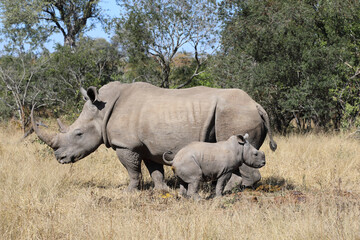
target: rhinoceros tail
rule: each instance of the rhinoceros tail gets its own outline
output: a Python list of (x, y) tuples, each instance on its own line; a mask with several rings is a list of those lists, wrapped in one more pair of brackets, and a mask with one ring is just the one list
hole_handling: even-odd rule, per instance
[(265, 124), (265, 126), (267, 129), (270, 140), (270, 144), (269, 142), (270, 148), (273, 152), (274, 151), (277, 149), (277, 143), (273, 140), (272, 133), (270, 126), (270, 123), (269, 118), (267, 113), (261, 105), (256, 105), (257, 108), (259, 113)]
[(171, 165), (173, 164), (173, 160), (167, 160), (166, 158), (166, 154), (174, 154), (170, 151), (166, 152), (164, 152), (162, 158), (163, 156), (163, 161), (166, 163), (164, 164)]

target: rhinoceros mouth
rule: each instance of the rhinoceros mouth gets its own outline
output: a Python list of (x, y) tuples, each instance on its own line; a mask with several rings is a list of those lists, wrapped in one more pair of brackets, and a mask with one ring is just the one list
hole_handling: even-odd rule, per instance
[(265, 158), (264, 160), (258, 161), (256, 161), (252, 163), (247, 163), (245, 162), (244, 164), (250, 167), (255, 168), (260, 168), (266, 165), (266, 163)]
[(266, 162), (264, 161), (259, 164), (254, 165), (253, 167), (256, 168), (260, 168), (266, 165)]
[(59, 152), (55, 151), (55, 156), (58, 162), (62, 164), (66, 164), (73, 163), (74, 161), (74, 157), (70, 157), (66, 155), (58, 153)]
[(67, 164), (72, 163), (72, 159), (67, 157), (68, 156), (61, 156), (63, 157), (58, 157), (57, 159), (59, 163), (63, 164)]
[(83, 155), (78, 155), (80, 156), (56, 156), (57, 159), (59, 163), (63, 164), (67, 164), (74, 163), (78, 161), (84, 157)]
[(263, 163), (259, 165), (259, 169), (260, 168), (266, 165), (267, 164)]

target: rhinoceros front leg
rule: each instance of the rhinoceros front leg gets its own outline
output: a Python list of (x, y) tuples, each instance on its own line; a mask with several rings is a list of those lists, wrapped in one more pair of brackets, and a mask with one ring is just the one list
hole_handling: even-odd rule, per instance
[(224, 174), (217, 180), (216, 189), (215, 187), (216, 197), (221, 197), (223, 193), (224, 188), (226, 184), (229, 180), (231, 177), (232, 173), (230, 172), (231, 173)]
[(250, 167), (244, 164), (240, 166), (239, 171), (235, 171), (227, 183), (224, 189), (225, 192), (233, 190), (236, 186), (241, 188), (246, 187), (253, 187), (256, 183), (260, 181), (261, 177), (261, 175), (258, 169)]
[(153, 180), (154, 184), (154, 189), (158, 190), (162, 190), (169, 191), (169, 187), (166, 184), (164, 180), (164, 169), (162, 164), (160, 164), (147, 160), (144, 161), (144, 162)]
[(187, 192), (188, 184), (183, 181), (179, 178), (178, 177), (180, 186), (179, 191), (179, 193), (180, 195), (185, 197), (187, 196)]
[(136, 153), (129, 150), (127, 149), (119, 148), (115, 150), (120, 161), (126, 169), (128, 172), (130, 180), (127, 190), (130, 191), (138, 190), (140, 182), (141, 176), (141, 160), (140, 155)]
[(256, 183), (260, 181), (261, 177), (260, 171), (258, 169), (250, 167), (245, 164), (242, 164), (239, 169), (240, 171), (240, 175), (242, 178), (242, 185), (244, 185), (246, 187), (253, 187)]
[(241, 178), (240, 173), (236, 174), (238, 173), (232, 173), (231, 177), (227, 183), (224, 189), (224, 192), (231, 191), (235, 188), (240, 187), (241, 189), (242, 185), (242, 176)]

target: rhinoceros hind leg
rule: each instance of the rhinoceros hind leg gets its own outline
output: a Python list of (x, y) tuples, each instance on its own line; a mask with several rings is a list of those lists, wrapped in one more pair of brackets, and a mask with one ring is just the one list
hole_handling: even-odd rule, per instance
[(126, 169), (128, 172), (130, 180), (129, 184), (127, 188), (127, 191), (131, 191), (138, 190), (139, 188), (141, 176), (141, 160), (140, 155), (136, 153), (129, 150), (127, 149), (119, 148), (115, 150), (120, 161)]
[(146, 160), (144, 162), (153, 180), (154, 184), (154, 189), (159, 190), (163, 190), (168, 191), (170, 190), (168, 186), (166, 184), (164, 180), (164, 170), (163, 165), (150, 161)]

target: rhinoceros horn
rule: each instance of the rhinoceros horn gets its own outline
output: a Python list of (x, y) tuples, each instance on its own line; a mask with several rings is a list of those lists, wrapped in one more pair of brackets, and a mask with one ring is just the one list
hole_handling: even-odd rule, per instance
[(57, 122), (59, 127), (59, 131), (63, 133), (66, 133), (68, 130), (68, 126), (61, 122), (60, 118), (57, 118)]
[(33, 115), (34, 107), (33, 105), (31, 112), (31, 118), (32, 126), (35, 132), (39, 138), (41, 140), (51, 147), (53, 148), (57, 147), (55, 145), (55, 136), (58, 134), (54, 133), (48, 133), (43, 131), (39, 129), (38, 125), (35, 120)]

